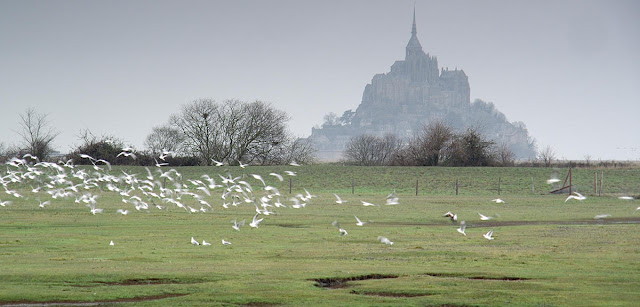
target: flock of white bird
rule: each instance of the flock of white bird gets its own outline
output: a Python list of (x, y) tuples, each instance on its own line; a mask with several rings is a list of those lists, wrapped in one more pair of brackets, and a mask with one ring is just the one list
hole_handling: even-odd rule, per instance
[[(92, 164), (91, 169), (76, 167), (71, 160), (57, 163), (43, 162), (28, 154), (21, 158), (13, 158), (6, 163), (7, 169), (6, 173), (0, 177), (0, 183), (10, 198), (24, 198), (17, 190), (23, 191), (27, 184), (31, 188), (29, 197), (36, 197), (39, 208), (44, 209), (52, 204), (50, 200), (41, 201), (45, 196), (54, 199), (72, 199), (78, 204), (84, 204), (92, 215), (104, 213), (97, 200), (102, 193), (107, 192), (119, 193), (123, 207), (129, 205), (129, 209), (122, 208), (116, 209), (116, 214), (127, 215), (133, 210), (147, 212), (154, 209), (163, 210), (171, 206), (192, 213), (202, 213), (211, 212), (215, 209), (209, 202), (212, 192), (219, 190), (223, 208), (236, 207), (240, 205), (254, 206), (256, 212), (249, 224), (250, 228), (258, 228), (265, 217), (276, 213), (275, 208), (303, 209), (315, 196), (305, 189), (305, 194), (299, 193), (293, 197), (283, 197), (276, 187), (267, 184), (266, 179), (257, 174), (250, 174), (246, 176), (232, 177), (229, 173), (212, 177), (204, 173), (199, 179), (183, 179), (181, 173), (172, 168), (167, 169), (168, 164), (163, 160), (172, 153), (165, 152), (158, 157), (162, 163), (156, 160), (154, 172), (148, 166), (143, 174), (129, 174), (122, 170), (116, 175), (111, 173), (112, 168), (108, 161), (94, 158), (85, 154), (78, 155)], [(395, 190), (385, 198), (384, 206), (392, 206), (400, 204)], [(117, 157), (122, 156), (136, 159), (133, 148), (125, 148)], [(246, 221), (234, 219), (231, 223), (232, 230), (239, 231)], [(574, 200), (583, 201), (586, 197), (574, 191), (565, 201)], [(347, 230), (340, 225), (337, 220), (331, 224), (337, 228), (341, 237), (348, 235)], [(466, 221), (461, 221), (456, 231), (466, 236)], [(451, 222), (457, 223), (458, 215), (450, 211), (442, 216), (450, 218)], [(202, 239), (202, 243), (191, 236), (191, 244), (206, 246), (212, 244)], [(383, 236), (378, 236), (378, 242), (393, 246), (394, 242)], [(335, 203), (341, 205), (349, 202), (335, 193)], [(355, 225), (361, 227), (370, 222), (354, 216), (356, 221)], [(381, 205), (361, 200), (361, 205), (365, 207), (381, 207)], [(481, 221), (487, 221), (500, 216), (487, 216), (477, 212)], [(493, 229), (481, 236), (488, 240), (494, 240)], [(284, 177), (276, 172), (268, 174), (282, 183)], [(0, 200), (0, 207), (11, 205), (12, 200)], [(260, 189), (254, 189), (248, 178), (260, 185)], [(508, 204), (500, 198), (491, 200), (497, 204)], [(288, 176), (297, 176), (295, 171), (288, 170), (284, 172)], [(607, 218), (609, 214), (600, 214), (595, 219)], [(222, 245), (232, 245), (228, 240), (221, 239)], [(215, 166), (224, 166), (222, 162), (212, 160)], [(621, 200), (633, 200), (633, 197), (621, 196)], [(546, 182), (550, 184), (560, 181), (553, 178)], [(248, 165), (240, 163), (240, 167), (244, 169)], [(300, 166), (294, 162), (290, 165), (294, 167)], [(116, 245), (112, 240), (108, 245)]]

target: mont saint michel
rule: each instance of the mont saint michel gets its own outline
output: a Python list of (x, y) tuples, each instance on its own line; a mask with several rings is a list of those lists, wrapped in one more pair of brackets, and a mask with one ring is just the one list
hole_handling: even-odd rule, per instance
[(408, 140), (426, 124), (434, 120), (439, 120), (459, 131), (470, 127), (477, 128), (491, 140), (499, 144), (507, 144), (518, 158), (529, 158), (535, 156), (535, 146), (523, 122), (509, 122), (504, 114), (495, 108), (493, 104), (477, 99), (471, 102), (469, 80), (463, 69), (440, 68), (436, 57), (424, 52), (418, 39), (414, 11), (411, 36), (407, 45), (405, 59), (396, 61), (388, 73), (376, 74), (365, 87), (361, 102), (355, 111), (347, 110), (340, 116), (327, 116), (321, 127), (313, 128), (309, 139), (316, 145), (318, 159), (326, 161), (336, 161), (341, 159), (343, 150), (351, 137), (365, 134), (380, 136), (387, 134), (394, 134)]

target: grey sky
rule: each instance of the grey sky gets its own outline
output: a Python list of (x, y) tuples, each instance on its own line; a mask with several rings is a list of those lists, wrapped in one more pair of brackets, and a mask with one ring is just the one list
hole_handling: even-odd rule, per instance
[[(364, 87), (376, 73), (387, 73), (394, 61), (403, 59), (410, 33), (414, 1), (0, 1), (0, 142), (16, 145), (19, 116), (28, 106), (48, 114), (53, 126), (61, 133), (56, 140), (56, 147), (63, 152), (69, 151), (81, 129), (88, 129), (97, 135), (113, 135), (138, 148), (143, 148), (144, 139), (154, 126), (161, 125), (184, 104), (198, 98), (257, 100), (269, 101), (292, 116), (290, 127), (297, 136), (309, 136), (312, 126), (321, 124), (324, 113), (356, 109), (361, 100)], [(418, 36), (425, 52), (435, 55), (442, 67), (462, 68), (470, 78), (471, 97), (493, 102), (511, 121), (523, 121), (539, 145), (552, 145), (559, 158), (582, 159), (588, 154), (594, 159), (640, 159), (640, 1), (418, 1), (416, 5)]]

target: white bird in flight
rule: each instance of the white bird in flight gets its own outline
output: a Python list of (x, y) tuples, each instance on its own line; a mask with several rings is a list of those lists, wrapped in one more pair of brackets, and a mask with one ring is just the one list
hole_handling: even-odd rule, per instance
[(612, 216), (609, 214), (601, 214), (597, 215), (593, 218), (595, 219), (599, 219), (606, 218)]
[(222, 240), (222, 244), (225, 245), (231, 245), (232, 243), (223, 239)]
[(491, 230), (485, 234), (483, 234), (483, 237), (487, 239), (488, 240), (494, 240), (493, 233), (494, 230), (493, 229)]
[(258, 219), (259, 213), (256, 213), (252, 221), (249, 225), (253, 228), (258, 228), (258, 226), (263, 220), (263, 218)]
[(392, 245), (395, 243), (391, 241), (387, 238), (382, 236), (378, 236), (377, 240), (387, 245)]
[(269, 173), (269, 175), (276, 177), (278, 180), (282, 182), (283, 180), (283, 179), (282, 175), (275, 173)]
[(618, 199), (625, 200), (634, 200), (634, 197), (628, 196), (621, 196), (619, 197), (618, 198)]
[(362, 221), (356, 216), (354, 216), (357, 221), (356, 225), (358, 226), (362, 226), (368, 223), (368, 221)]
[(460, 227), (456, 230), (460, 233), (466, 236), (465, 229), (466, 231), (466, 223), (465, 221), (461, 221), (460, 223)]
[(245, 224), (245, 220), (243, 220), (239, 222), (238, 223), (235, 219), (231, 222), (233, 222), (232, 228), (238, 231), (240, 231), (240, 227), (244, 225)]
[(449, 211), (442, 216), (444, 217), (449, 217), (452, 223), (453, 222), (457, 221), (457, 214), (454, 213), (450, 211)]
[(363, 206), (375, 206), (379, 207), (379, 205), (367, 202), (361, 200)]
[(493, 199), (492, 201), (498, 203), (506, 203), (505, 201), (499, 198), (495, 198), (497, 199)]
[(202, 245), (205, 246), (211, 245), (211, 243), (207, 242), (204, 240), (203, 239)]
[(122, 214), (123, 215), (127, 215), (129, 212), (129, 210), (118, 209), (117, 212), (118, 213)]
[(212, 158), (213, 159), (211, 159), (215, 166), (220, 167), (218, 166), (222, 166), (224, 165), (223, 162), (218, 161)]
[(109, 244), (110, 246), (114, 246), (114, 243), (112, 239)]
[(349, 202), (345, 200), (342, 200), (338, 195), (334, 193), (334, 197), (335, 196), (337, 200), (335, 202), (338, 204), (343, 204)]
[(494, 218), (490, 216), (486, 216), (478, 212), (479, 215), (481, 220), (489, 220)]
[(340, 231), (340, 236), (342, 237), (348, 234), (346, 230), (340, 226), (337, 220), (333, 222), (332, 221), (332, 225), (339, 229), (339, 233)]
[(571, 199), (575, 199), (581, 201), (587, 198), (581, 194), (577, 192), (572, 192), (574, 193), (570, 195), (566, 198), (565, 203), (569, 200)]

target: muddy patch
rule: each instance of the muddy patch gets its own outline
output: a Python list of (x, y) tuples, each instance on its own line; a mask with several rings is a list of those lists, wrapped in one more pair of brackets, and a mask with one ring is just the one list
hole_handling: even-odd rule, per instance
[(335, 289), (338, 288), (343, 288), (347, 287), (349, 282), (354, 281), (369, 280), (376, 279), (380, 279), (397, 278), (400, 276), (396, 275), (374, 274), (367, 275), (363, 275), (350, 277), (338, 278), (326, 278), (312, 279), (312, 281), (315, 281), (315, 287)]
[(474, 280), (488, 280), (509, 281), (520, 281), (531, 280), (528, 278), (519, 277), (505, 276), (497, 276), (475, 275), (468, 275), (448, 273), (426, 273), (420, 275), (425, 276), (437, 277), (454, 278), (460, 278)]
[(352, 294), (371, 296), (392, 297), (419, 297), (433, 295), (436, 293), (414, 292), (403, 292), (381, 291), (369, 291), (353, 290), (349, 292)]
[(0, 302), (0, 306), (9, 307), (41, 307), (64, 306), (98, 306), (106, 304), (125, 303), (132, 303), (152, 301), (189, 295), (189, 293), (166, 293), (164, 294), (148, 296), (143, 296), (131, 298), (126, 298), (111, 300), (82, 301), (51, 301), (47, 302), (25, 301), (4, 302)]

